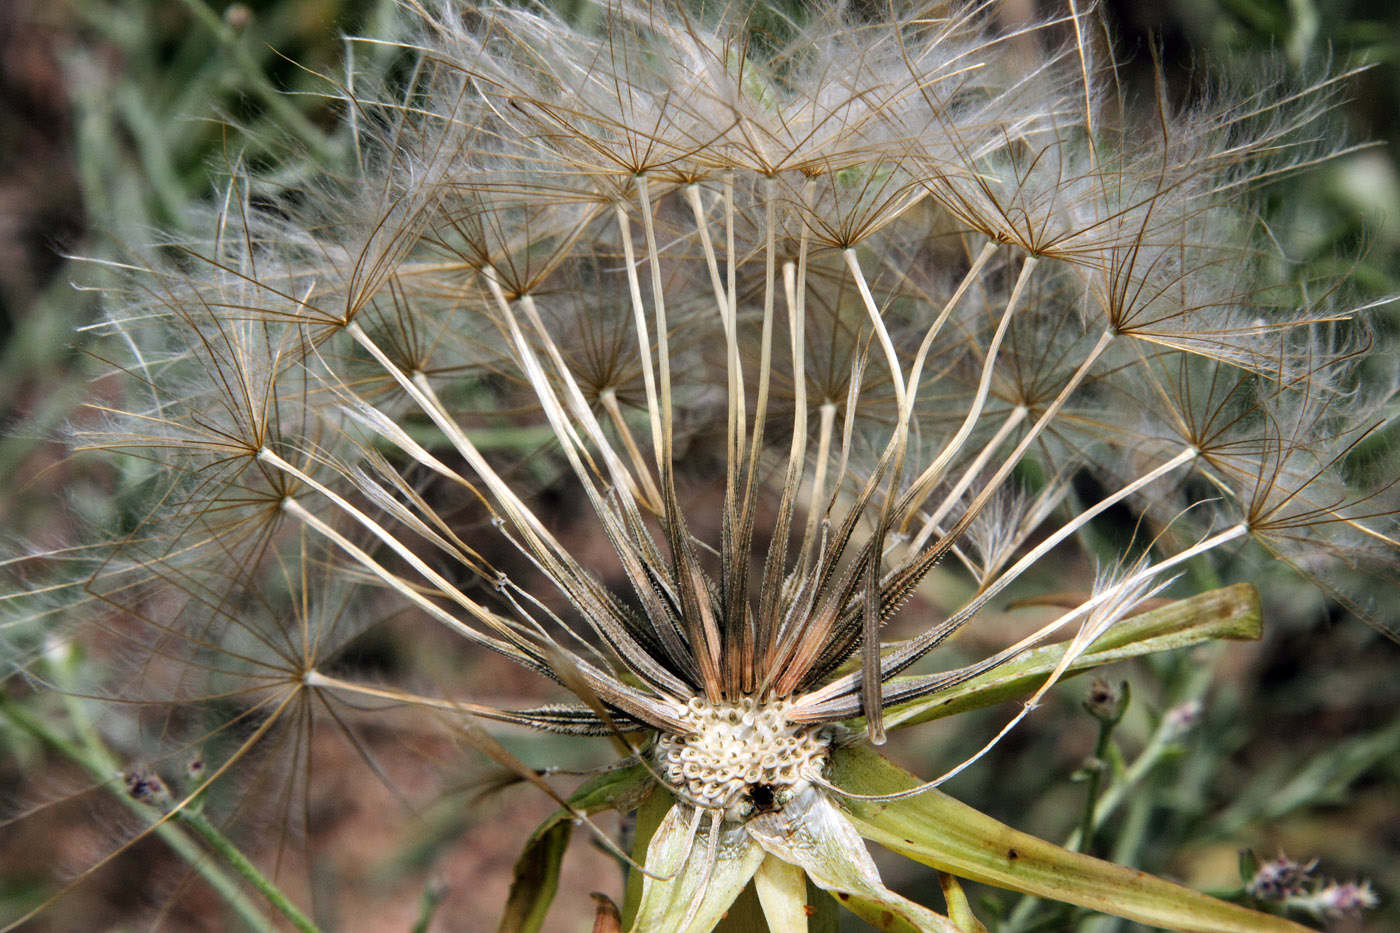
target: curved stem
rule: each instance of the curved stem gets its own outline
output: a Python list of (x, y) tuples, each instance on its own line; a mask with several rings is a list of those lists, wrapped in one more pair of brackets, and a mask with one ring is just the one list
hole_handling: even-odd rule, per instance
[[(155, 809), (121, 792), (114, 792), (115, 796), (143, 820), (155, 824), (152, 831), (191, 867), (251, 929), (267, 929), (267, 919), (232, 877), (217, 865), (212, 863), (185, 831), (169, 821), (160, 822), (160, 816)], [(118, 767), (106, 749), (94, 747), (90, 741), (85, 749), (52, 729), (39, 717), (33, 715), (13, 701), (0, 698), (0, 714), (20, 728), (69, 759), (99, 781), (110, 782)]]
[(175, 812), (174, 818), (187, 826), (201, 838), (238, 874), (250, 884), (301, 933), (320, 933), (319, 928), (269, 879), (200, 811), (192, 807), (187, 807)]

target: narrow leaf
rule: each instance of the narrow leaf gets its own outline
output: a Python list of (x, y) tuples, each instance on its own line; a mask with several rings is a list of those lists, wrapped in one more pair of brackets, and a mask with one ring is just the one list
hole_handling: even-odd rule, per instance
[(557, 891), (562, 858), (570, 840), (572, 824), (566, 821), (560, 821), (536, 831), (531, 837), (514, 866), (513, 877), (506, 906), (497, 928), (497, 933), (535, 933), (540, 930)]
[(877, 900), (860, 897), (844, 892), (832, 895), (845, 907), (872, 927), (884, 933), (924, 933), (924, 929), (916, 925), (908, 919)]
[(966, 895), (958, 881), (954, 876), (946, 872), (939, 872), (939, 881), (948, 907), (949, 917), (966, 933), (987, 933), (986, 928), (973, 914)]
[[(1261, 636), (1261, 612), (1258, 592), (1252, 584), (1241, 583), (1173, 602), (1169, 605), (1133, 616), (1112, 627), (1066, 669), (1065, 678), (1119, 660), (1188, 647), (1216, 639), (1253, 640)], [(892, 708), (885, 716), (886, 727), (907, 726), (981, 708), (1034, 691), (1055, 668), (1066, 651), (1066, 644), (1055, 644), (1033, 650), (996, 668), (940, 693)], [(906, 678), (894, 678), (889, 685), (895, 687)]]
[[(1306, 928), (1285, 919), (1255, 912), (1138, 871), (1076, 853), (1011, 828), (933, 789), (917, 796), (889, 801), (848, 800), (846, 807), (850, 821), (862, 835), (918, 861), (960, 877), (1092, 909), (1158, 927), (1202, 933), (1305, 933)], [(920, 785), (920, 780), (867, 748), (855, 747), (834, 752), (826, 776), (839, 787), (861, 795), (889, 794)]]
[(571, 836), (573, 812), (591, 814), (610, 809), (630, 809), (629, 802), (642, 792), (650, 780), (648, 771), (640, 764), (604, 773), (582, 785), (567, 799), (574, 812), (563, 808), (552, 814), (532, 834), (515, 864), (508, 900), (497, 928), (497, 933), (536, 933), (541, 927), (557, 891), (562, 859)]

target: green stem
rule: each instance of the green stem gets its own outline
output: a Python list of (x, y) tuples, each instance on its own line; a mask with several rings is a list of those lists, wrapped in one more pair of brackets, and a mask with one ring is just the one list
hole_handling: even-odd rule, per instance
[[(250, 929), (263, 930), (270, 928), (266, 916), (251, 900), (233, 877), (209, 860), (208, 856), (182, 828), (168, 821), (161, 822), (161, 814), (154, 808), (132, 798), (123, 792), (114, 791), (114, 795), (148, 824), (153, 824), (153, 832), (192, 867), (245, 923)], [(41, 720), (13, 701), (0, 698), (0, 713), (21, 729), (54, 749), (80, 766), (96, 779), (104, 783), (111, 781), (115, 768), (111, 766), (111, 755), (81, 748), (51, 729)]]
[(1100, 724), (1094, 754), (1088, 766), (1087, 789), (1076, 850), (1090, 855), (1096, 826), (1096, 811), (1107, 763), (1112, 733), (1121, 721), (1129, 701), (1127, 681), (1121, 687), (1123, 692), (1117, 701), (1116, 711), (1110, 715), (1093, 714)]
[(1110, 724), (1101, 722), (1098, 739), (1093, 757), (1089, 763), (1084, 805), (1080, 824), (1078, 844), (1073, 848), (1082, 853), (1091, 854), (1094, 831), (1094, 817), (1101, 786), (1109, 737), (1113, 728)]
[[(1169, 718), (1164, 715), (1141, 752), (1123, 774), (1094, 804), (1091, 818), (1073, 832), (1065, 842), (1065, 848), (1085, 851), (1083, 841), (1099, 830), (1139, 785), (1149, 776), (1171, 749), (1178, 734)], [(1223, 646), (1216, 645), (1205, 664), (1197, 661), (1186, 668), (1186, 689), (1181, 691), (1184, 696), (1181, 702), (1199, 701), (1204, 698), (1220, 660)], [(1022, 930), (1036, 907), (1039, 899), (1024, 895), (1012, 910), (1004, 926), (1007, 931)]]
[(194, 831), (238, 874), (251, 884), (277, 911), (281, 913), (302, 933), (320, 933), (319, 928), (297, 908), (285, 894), (252, 863), (234, 843), (230, 840), (200, 811), (190, 806), (173, 811), (172, 816)]
[[(1124, 772), (1122, 780), (1114, 784), (1098, 801), (1087, 824), (1089, 835), (1098, 830), (1119, 807), (1133, 790), (1149, 775), (1172, 746), (1173, 735), (1164, 722), (1154, 733), (1142, 752)], [(1070, 836), (1066, 846), (1083, 851), (1083, 841), (1086, 837), (1086, 830), (1082, 827)]]
[[(1112, 785), (1099, 801), (1094, 813), (1093, 828), (1096, 832), (1129, 796), (1152, 772), (1173, 747), (1180, 734), (1169, 717), (1163, 716), (1142, 752), (1124, 772), (1122, 780)], [(1184, 670), (1188, 681), (1181, 700), (1175, 706), (1203, 700), (1222, 656), (1222, 646), (1216, 645), (1205, 651), (1210, 656), (1203, 660), (1199, 654)], [(1067, 843), (1070, 848), (1078, 844), (1081, 835), (1077, 832)]]
[(420, 903), (419, 917), (412, 928), (411, 933), (427, 933), (433, 916), (446, 897), (447, 889), (441, 884), (434, 880), (429, 882), (425, 888)]

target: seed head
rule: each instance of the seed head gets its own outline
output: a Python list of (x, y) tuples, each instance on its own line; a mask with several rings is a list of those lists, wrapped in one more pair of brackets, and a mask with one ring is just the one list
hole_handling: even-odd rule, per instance
[(754, 813), (780, 809), (820, 777), (831, 742), (828, 728), (794, 724), (785, 718), (787, 703), (780, 701), (759, 705), (746, 696), (737, 703), (711, 706), (698, 697), (690, 700), (683, 718), (689, 732), (660, 735), (653, 755), (662, 778), (687, 802), (705, 809), (722, 811), (727, 819), (739, 821)]
[[(885, 16), (830, 5), (762, 40), (737, 5), (718, 12), (617, 0), (582, 29), (544, 8), (497, 2), (423, 10), (404, 48), (415, 67), (343, 82), (352, 165), (299, 190), (276, 191), (238, 166), (201, 239), (136, 261), (96, 334), (133, 391), (75, 432), (79, 446), (140, 458), (143, 480), (98, 559), (65, 586), (72, 603), (38, 615), (94, 617), (132, 643), (144, 675), (113, 688), (132, 703), (219, 709), (247, 731), (216, 775), (282, 739), (304, 765), (315, 723), (344, 725), (370, 703), (470, 718), (462, 732), (525, 780), (550, 785), (475, 724), (479, 718), (571, 735), (609, 736), (675, 800), (650, 851), (642, 917), (659, 929), (712, 923), (768, 858), (940, 930), (941, 920), (885, 889), (825, 768), (838, 746), (885, 742), (887, 727), (929, 716), (942, 696), (1070, 632), (1046, 679), (1008, 728), (1101, 639), (1172, 585), (1184, 566), (1258, 545), (1319, 577), (1328, 560), (1391, 569), (1398, 543), (1390, 482), (1358, 479), (1353, 452), (1383, 425), (1394, 391), (1360, 392), (1357, 365), (1374, 352), (1359, 313), (1270, 280), (1269, 234), (1244, 201), (1254, 187), (1323, 157), (1313, 125), (1336, 91), (1331, 81), (1272, 99), (1131, 112), (1114, 94), (1079, 5), (1008, 35), (985, 3), (894, 4)], [(569, 691), (567, 702), (526, 708), (487, 697), (424, 697), (337, 670), (336, 659), (374, 628), (445, 631)], [(938, 670), (934, 650), (1010, 596), (1039, 586), (1055, 612), (987, 658)], [(1083, 593), (1065, 583), (1096, 540), (1128, 541), (1092, 556), (1105, 568)], [(182, 746), (214, 748), (215, 726)], [(172, 714), (172, 738), (198, 717)]]

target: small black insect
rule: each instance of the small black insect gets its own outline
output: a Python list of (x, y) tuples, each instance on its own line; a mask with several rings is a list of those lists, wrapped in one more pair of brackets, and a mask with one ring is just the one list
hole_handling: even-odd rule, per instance
[(748, 787), (747, 797), (754, 809), (755, 814), (770, 812), (778, 808), (778, 802), (776, 796), (776, 789), (770, 784), (753, 784)]

